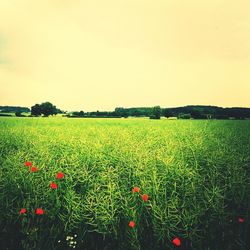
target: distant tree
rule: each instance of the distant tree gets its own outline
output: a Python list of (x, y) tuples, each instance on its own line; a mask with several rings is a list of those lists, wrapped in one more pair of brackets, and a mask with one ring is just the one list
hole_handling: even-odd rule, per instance
[(150, 107), (138, 107), (136, 108), (116, 108), (119, 109), (124, 109), (122, 110), (117, 110), (118, 112), (122, 112), (123, 115), (121, 116), (125, 117), (132, 116), (141, 117), (150, 116), (152, 113), (152, 108)]
[(119, 107), (114, 109), (116, 110), (114, 111), (115, 115), (119, 117), (123, 117), (127, 118), (128, 116), (128, 112), (125, 108)]
[(59, 114), (66, 114), (66, 111), (61, 110), (57, 108), (56, 109), (56, 113)]
[(0, 112), (10, 113), (21, 112), (21, 113), (24, 112), (30, 112), (30, 109), (26, 107), (12, 106), (0, 106)]
[(152, 108), (152, 113), (150, 117), (150, 119), (160, 119), (161, 115), (161, 110), (160, 106), (156, 106)]
[(43, 114), (45, 116), (53, 115), (58, 113), (58, 109), (53, 104), (49, 102), (45, 102), (41, 104), (35, 104), (35, 105), (31, 107), (31, 115), (35, 116), (39, 116)]
[(190, 114), (192, 118), (197, 119), (203, 119), (207, 117), (201, 113), (203, 112), (197, 109), (194, 109), (190, 111)]
[(55, 106), (51, 103), (49, 102), (45, 102), (40, 105), (41, 111), (41, 113), (45, 116), (47, 116), (57, 114), (57, 110), (56, 106)]
[(188, 114), (183, 113), (179, 113), (178, 115), (178, 119), (190, 119), (191, 118), (191, 114), (188, 113)]
[(84, 115), (84, 111), (81, 110), (79, 113), (79, 116), (83, 117)]
[(22, 115), (20, 111), (16, 111), (18, 112), (15, 112), (15, 116), (17, 117), (21, 117)]
[(162, 114), (163, 116), (169, 118), (167, 117), (172, 117), (173, 115), (173, 114), (170, 110), (166, 108), (167, 109), (162, 109)]
[(135, 109), (131, 111), (132, 116), (138, 117), (139, 115), (140, 117), (140, 111), (137, 109)]
[(36, 116), (40, 116), (42, 114), (41, 107), (39, 104), (35, 104), (35, 105), (31, 107), (31, 115)]
[(84, 117), (85, 113), (83, 111), (77, 112), (79, 111), (76, 111), (72, 112), (71, 116), (69, 113), (68, 116), (71, 117)]

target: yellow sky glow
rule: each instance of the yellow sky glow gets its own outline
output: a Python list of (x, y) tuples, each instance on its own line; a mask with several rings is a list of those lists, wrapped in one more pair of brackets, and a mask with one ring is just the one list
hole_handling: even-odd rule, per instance
[(0, 0), (0, 105), (15, 105), (28, 106), (45, 101), (50, 101), (58, 107), (65, 110), (113, 110), (116, 106), (131, 107), (159, 105), (163, 107), (171, 107), (191, 104), (214, 105), (226, 107), (239, 106), (250, 107), (250, 0), (244, 0), (104, 0)]

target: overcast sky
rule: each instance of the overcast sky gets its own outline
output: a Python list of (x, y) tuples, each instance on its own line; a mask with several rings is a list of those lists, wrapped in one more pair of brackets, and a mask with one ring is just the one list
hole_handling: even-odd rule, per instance
[(250, 107), (250, 0), (244, 0), (105, 0), (0, 0), (0, 105), (15, 105), (28, 106), (48, 100), (63, 110), (112, 110), (118, 106), (129, 107), (159, 105), (163, 107), (171, 107), (192, 104), (215, 105), (227, 107), (236, 106)]

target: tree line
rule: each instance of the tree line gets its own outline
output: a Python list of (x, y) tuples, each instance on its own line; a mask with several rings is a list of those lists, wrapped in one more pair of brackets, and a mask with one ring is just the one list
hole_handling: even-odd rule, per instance
[(159, 119), (162, 117), (175, 117), (181, 119), (243, 119), (250, 118), (250, 108), (243, 108), (239, 107), (229, 108), (224, 108), (215, 106), (193, 105), (186, 106), (182, 107), (168, 108), (161, 108), (160, 106), (150, 107), (134, 107), (130, 108), (118, 107), (113, 111), (101, 111), (83, 112), (85, 111), (66, 112), (59, 109), (56, 106), (49, 102), (42, 102), (44, 103), (32, 105), (31, 109), (25, 107), (13, 106), (0, 106), (0, 115), (6, 113), (14, 113), (18, 116), (23, 116), (22, 113), (24, 112), (26, 113), (31, 112), (31, 116), (47, 116), (59, 114), (64, 114), (65, 117), (75, 118), (79, 117), (84, 118), (118, 118), (125, 117), (123, 118), (132, 117), (148, 117), (151, 119)]
[(69, 117), (125, 117), (123, 118), (132, 117), (148, 117), (151, 119), (159, 119), (162, 117), (170, 118), (168, 117), (175, 117), (179, 119), (243, 119), (250, 118), (250, 108), (225, 108), (214, 106), (189, 105), (189, 106), (180, 107), (172, 108), (161, 108), (160, 106), (150, 107), (126, 108), (121, 107), (115, 108), (115, 110), (111, 112), (95, 111), (97, 112), (86, 112), (82, 111), (78, 112), (73, 112), (67, 115)]
[(30, 112), (30, 109), (26, 107), (14, 106), (0, 106), (0, 112), (5, 113), (9, 113), (22, 112), (20, 113), (25, 112)]

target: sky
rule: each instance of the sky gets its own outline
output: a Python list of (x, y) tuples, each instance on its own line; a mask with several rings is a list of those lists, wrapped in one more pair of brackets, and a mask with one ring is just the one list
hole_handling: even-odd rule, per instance
[(225, 107), (250, 107), (250, 0), (98, 0), (0, 0), (0, 105), (13, 105), (30, 107), (36, 103), (49, 101), (61, 109), (69, 111), (78, 110), (90, 111), (99, 110), (112, 110), (116, 107), (140, 107), (160, 105), (162, 107), (173, 107), (187, 105), (215, 105)]

